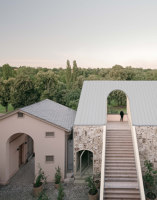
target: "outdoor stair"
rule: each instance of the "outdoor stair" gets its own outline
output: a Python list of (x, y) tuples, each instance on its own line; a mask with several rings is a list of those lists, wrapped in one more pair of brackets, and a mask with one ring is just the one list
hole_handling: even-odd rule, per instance
[(114, 127), (113, 131), (110, 126), (109, 131), (107, 128), (106, 137), (106, 141), (105, 170), (105, 174), (104, 181), (105, 179), (104, 192), (104, 199), (123, 200), (140, 200), (140, 194), (138, 185), (138, 181), (136, 168), (135, 161), (133, 146), (131, 132), (128, 127), (126, 130), (122, 127), (122, 131), (119, 126), (117, 131)]

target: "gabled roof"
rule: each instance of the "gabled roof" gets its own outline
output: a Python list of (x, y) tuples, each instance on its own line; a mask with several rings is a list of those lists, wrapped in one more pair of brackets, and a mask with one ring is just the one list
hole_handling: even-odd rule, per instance
[(46, 121), (63, 128), (69, 131), (72, 129), (74, 123), (76, 112), (74, 110), (60, 104), (48, 99), (36, 103), (22, 108), (18, 110), (20, 110), (24, 112), (39, 118)]
[(132, 120), (132, 124), (136, 126), (140, 125), (147, 126), (157, 126), (157, 81), (84, 81), (84, 82), (80, 98), (76, 116), (74, 125), (106, 125), (107, 107), (107, 98), (110, 93), (114, 90), (122, 90), (127, 96), (129, 100)]

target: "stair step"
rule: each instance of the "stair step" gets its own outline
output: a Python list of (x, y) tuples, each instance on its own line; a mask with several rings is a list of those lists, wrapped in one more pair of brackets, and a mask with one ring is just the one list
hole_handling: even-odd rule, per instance
[(115, 135), (117, 136), (113, 135), (106, 135), (106, 139), (128, 139), (132, 141), (132, 136), (128, 135)]
[(106, 137), (107, 141), (109, 139), (121, 139), (119, 140), (123, 139), (127, 139), (132, 140), (132, 137), (128, 135), (129, 136), (123, 136), (119, 135), (115, 136), (111, 135), (107, 135)]
[(116, 194), (124, 194), (122, 193), (127, 194), (139, 194), (139, 190), (138, 189), (134, 189), (130, 188), (131, 189), (125, 188), (118, 188), (120, 189), (114, 188), (105, 188), (105, 193), (106, 193), (110, 194), (108, 193)]
[(129, 170), (106, 170), (105, 173), (106, 175), (113, 174), (120, 174), (118, 175), (123, 174), (121, 175), (126, 174), (124, 175), (128, 174), (132, 174), (130, 175), (135, 174), (136, 176), (136, 173), (137, 175), (136, 170), (131, 170), (133, 171)]
[(121, 163), (113, 162), (109, 162), (111, 163), (106, 163), (105, 165), (106, 169), (107, 167), (111, 168), (114, 167), (118, 169), (118, 168), (123, 167), (127, 168), (128, 167), (134, 167), (135, 169), (136, 165), (135, 167), (135, 163), (128, 163), (130, 162), (126, 163)]
[(116, 154), (108, 153), (106, 154), (106, 158), (109, 157), (113, 157), (111, 158), (116, 157), (114, 158), (121, 157), (119, 158), (123, 157), (130, 158), (134, 158), (134, 154), (130, 154), (124, 153), (126, 154), (123, 153), (119, 154), (121, 153)]
[(116, 181), (118, 182), (105, 182), (105, 189), (114, 189), (112, 188), (117, 189), (138, 189), (139, 187), (138, 188), (138, 183), (136, 182), (126, 182), (128, 181), (124, 182), (120, 182)]
[(107, 171), (108, 170), (112, 170), (110, 171), (115, 170), (124, 171), (122, 170), (126, 171), (128, 170), (129, 171), (134, 171), (135, 170), (136, 172), (136, 168), (134, 167), (130, 167), (130, 165), (126, 166), (117, 166), (117, 164), (114, 165), (116, 166), (112, 166), (108, 167), (106, 164), (105, 170)]
[(122, 178), (118, 177), (109, 177), (105, 178), (105, 181), (114, 182), (137, 182), (137, 178), (133, 177), (133, 178), (128, 177), (130, 178), (126, 177), (120, 177)]
[(112, 141), (107, 141), (107, 143), (124, 143), (128, 144), (126, 143), (132, 144), (132, 141), (126, 141), (128, 140), (124, 141), (122, 141), (118, 142), (120, 141), (116, 141), (110, 140)]
[(135, 166), (135, 160), (131, 158), (127, 158), (123, 159), (125, 158), (121, 159), (117, 158), (113, 159), (114, 158), (110, 158), (106, 159), (105, 163), (108, 164), (124, 164), (125, 166), (129, 164), (133, 164), (132, 165), (134, 164)]
[(110, 173), (105, 173), (105, 179), (106, 177), (110, 177), (113, 178), (111, 177), (116, 178), (137, 178), (137, 174), (136, 173), (132, 174), (127, 174), (123, 173), (125, 174), (122, 174), (118, 173), (120, 174), (116, 173), (118, 174)]
[(131, 148), (133, 148), (133, 144), (127, 144), (129, 145), (122, 144), (124, 145), (119, 145), (119, 142), (118, 144), (106, 143), (106, 148), (128, 148), (126, 149)]
[(134, 151), (132, 150), (127, 150), (123, 149), (125, 150), (121, 149), (113, 150), (106, 149), (106, 153), (108, 154), (109, 153), (120, 154), (118, 153), (129, 154), (134, 154)]
[(105, 199), (107, 198), (110, 199), (140, 199), (140, 195), (138, 194), (106, 194), (104, 195)]

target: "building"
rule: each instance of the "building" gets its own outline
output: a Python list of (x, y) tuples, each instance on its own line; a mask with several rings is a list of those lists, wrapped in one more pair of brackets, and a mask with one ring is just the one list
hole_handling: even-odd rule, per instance
[[(83, 85), (74, 125), (74, 175), (77, 176), (78, 174), (83, 175), (83, 166), (90, 169), (94, 175), (101, 174), (101, 194), (100, 199), (107, 197), (113, 198), (118, 197), (119, 194), (123, 194), (120, 198), (125, 199), (134, 197), (127, 193), (129, 189), (133, 189), (133, 194), (136, 199), (145, 199), (144, 194), (141, 169), (144, 170), (144, 161), (149, 160), (153, 163), (155, 168), (157, 169), (157, 95), (157, 81), (85, 81)], [(113, 116), (107, 115), (107, 99), (110, 93), (116, 90), (122, 91), (126, 94), (127, 100), (127, 117), (126, 115), (127, 126), (118, 123), (111, 123)], [(115, 115), (113, 121), (117, 121), (117, 117)], [(115, 187), (118, 192), (114, 193)]]
[[(0, 117), (0, 156), (1, 160), (0, 165), (0, 184), (6, 184), (12, 175), (16, 173), (20, 166), (28, 160), (30, 156), (35, 154), (35, 171), (37, 172), (39, 163), (48, 176), (48, 181), (54, 181), (55, 167), (61, 166), (62, 176), (65, 177), (68, 171), (73, 171), (75, 180), (83, 178), (84, 175), (100, 175), (101, 179), (100, 199), (102, 200), (108, 196), (112, 199), (112, 194), (118, 198), (118, 194), (122, 194), (118, 199), (145, 199), (142, 178), (142, 173), (144, 170), (144, 161), (149, 159), (157, 170), (157, 81), (85, 81), (82, 90), (77, 111), (77, 113), (73, 110), (49, 100), (45, 100), (12, 112)], [(107, 115), (107, 99), (110, 93), (116, 90), (122, 91), (126, 94), (127, 100), (127, 113), (124, 118), (124, 122), (119, 123), (119, 115)], [(132, 194), (127, 192), (131, 190)]]
[(45, 172), (48, 177), (47, 178), (48, 181), (54, 181), (55, 169), (58, 165), (61, 169), (63, 179), (69, 170), (73, 170), (73, 157), (72, 150), (73, 146), (72, 137), (72, 130), (76, 112), (73, 110), (57, 103), (53, 101), (47, 99), (40, 102), (17, 110), (0, 117), (0, 159), (1, 157), (0, 166), (0, 184), (6, 184), (13, 175), (19, 170), (20, 166), (27, 162), (31, 156), (35, 156), (35, 171), (37, 174), (40, 165)]

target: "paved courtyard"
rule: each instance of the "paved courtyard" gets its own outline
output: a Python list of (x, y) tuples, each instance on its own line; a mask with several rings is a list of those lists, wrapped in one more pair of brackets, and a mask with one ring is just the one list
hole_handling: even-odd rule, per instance
[[(31, 159), (28, 163), (21, 168), (12, 179), (11, 179), (9, 184), (5, 186), (0, 186), (0, 200), (33, 200), (37, 199), (32, 196), (32, 192), (34, 177), (34, 159)], [(79, 185), (80, 184), (66, 183), (63, 184), (65, 196), (64, 200), (87, 200), (88, 198), (88, 190), (87, 186), (83, 184)], [(45, 192), (49, 198), (51, 200), (56, 200), (57, 198), (58, 192), (55, 188), (53, 183), (48, 183), (45, 187)]]

